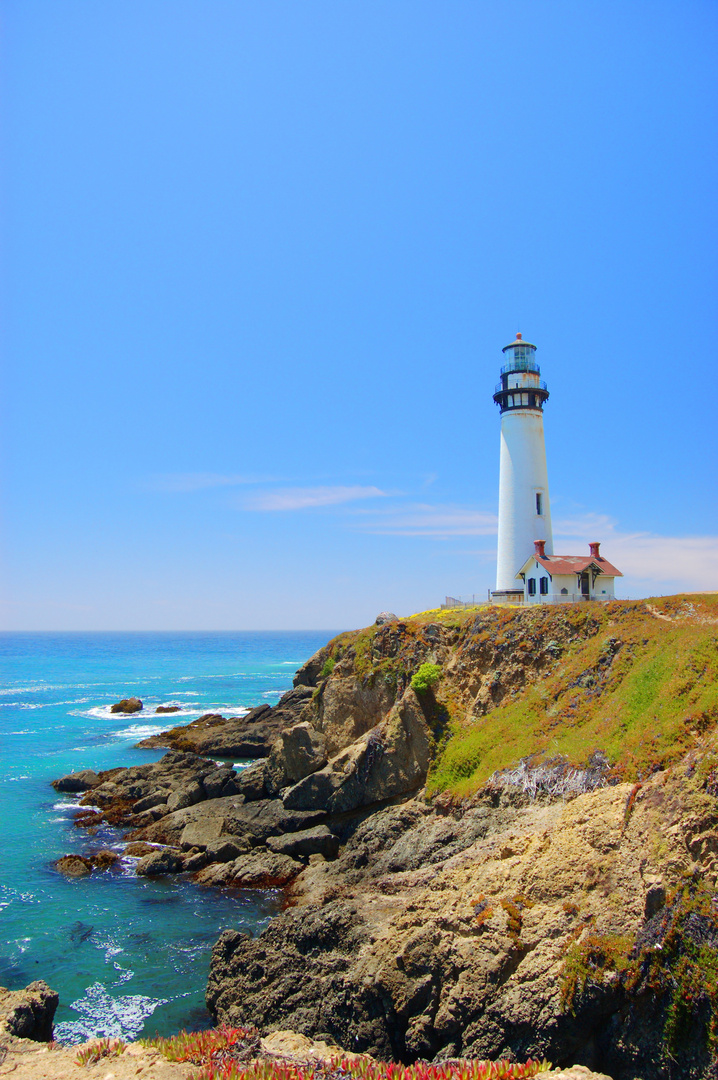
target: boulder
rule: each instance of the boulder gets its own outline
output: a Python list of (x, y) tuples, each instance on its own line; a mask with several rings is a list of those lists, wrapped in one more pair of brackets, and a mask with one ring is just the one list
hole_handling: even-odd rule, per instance
[(110, 850), (101, 850), (89, 858), (94, 868), (101, 870), (105, 870), (110, 868), (115, 865), (120, 861), (120, 857), (117, 853)]
[(181, 707), (176, 705), (161, 705), (156, 708), (155, 713), (158, 714), (164, 714), (175, 713), (181, 711)]
[(383, 611), (375, 618), (375, 625), (380, 626), (393, 622), (399, 622), (398, 616), (391, 612)]
[(53, 1020), (59, 1001), (59, 995), (42, 980), (31, 982), (24, 990), (12, 991), (0, 986), (0, 1031), (16, 1037), (44, 1042), (51, 1041)]
[(224, 794), (231, 794), (224, 791), (228, 781), (235, 777), (237, 771), (228, 767), (223, 767), (215, 770), (211, 773), (205, 776), (202, 781), (206, 798), (211, 799), (220, 797)]
[(156, 850), (151, 854), (144, 856), (136, 866), (135, 871), (137, 875), (151, 877), (165, 875), (179, 872), (183, 869), (181, 857), (175, 852), (169, 849)]
[(203, 850), (210, 844), (218, 841), (224, 830), (224, 817), (205, 817), (187, 824), (180, 835), (180, 846), (184, 851), (194, 847)]
[(140, 858), (146, 855), (148, 855), (158, 850), (155, 846), (143, 842), (138, 841), (127, 844), (122, 855), (129, 857), (136, 857)]
[(251, 845), (246, 841), (236, 838), (229, 839), (220, 837), (219, 839), (211, 842), (206, 846), (205, 853), (208, 860), (212, 862), (225, 863), (232, 861), (251, 850)]
[(183, 856), (182, 864), (184, 872), (195, 873), (208, 865), (209, 860), (205, 851), (195, 850)]
[(314, 828), (278, 837), (270, 837), (267, 841), (267, 847), (273, 852), (296, 858), (308, 857), (312, 855), (321, 855), (328, 859), (335, 858), (339, 848), (339, 840), (329, 829), (326, 825), (319, 825)]
[(89, 858), (75, 854), (70, 854), (58, 859), (55, 864), (55, 868), (66, 877), (73, 878), (77, 878), (89, 876), (92, 871), (92, 864)]
[(133, 807), (133, 813), (139, 814), (158, 806), (165, 804), (167, 801), (169, 792), (165, 791), (157, 791), (138, 800)]
[(292, 1059), (302, 1064), (313, 1060), (332, 1064), (342, 1058), (346, 1059), (348, 1055), (341, 1047), (334, 1043), (328, 1043), (323, 1040), (315, 1040), (293, 1031), (274, 1031), (261, 1041), (261, 1047), (264, 1053), (274, 1058)]
[(112, 705), (110, 709), (110, 713), (131, 714), (141, 711), (143, 708), (143, 702), (137, 697), (131, 697), (122, 700)]
[(52, 782), (52, 786), (56, 791), (64, 793), (78, 793), (87, 791), (100, 786), (102, 780), (92, 769), (87, 769), (66, 775)]
[(237, 793), (243, 795), (246, 802), (267, 798), (268, 793), (265, 782), (266, 776), (265, 770), (267, 761), (261, 760), (241, 771), (235, 776), (233, 783)]
[(281, 733), (268, 757), (265, 768), (266, 786), (269, 793), (276, 795), (285, 787), (294, 784), (306, 776), (324, 767), (327, 763), (325, 737), (309, 723), (304, 721)]
[(172, 812), (186, 808), (204, 800), (206, 796), (202, 783), (197, 781), (193, 781), (173, 791), (167, 800), (167, 808), (168, 812)]
[(195, 880), (206, 885), (230, 885), (237, 888), (281, 888), (289, 884), (305, 868), (302, 863), (286, 855), (263, 848), (241, 856), (232, 863), (209, 866), (197, 874)]

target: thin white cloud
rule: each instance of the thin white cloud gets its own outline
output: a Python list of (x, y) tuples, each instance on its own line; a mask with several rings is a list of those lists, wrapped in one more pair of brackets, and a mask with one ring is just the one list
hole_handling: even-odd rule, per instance
[(252, 497), (244, 502), (244, 508), (256, 511), (288, 511), (344, 504), (354, 501), (373, 498), (386, 497), (387, 493), (374, 486), (342, 486), (303, 487), (286, 488), (267, 491)]
[(234, 474), (221, 474), (205, 472), (189, 472), (185, 473), (157, 474), (149, 479), (145, 486), (149, 490), (166, 492), (185, 493), (212, 488), (236, 486), (269, 482), (271, 478), (246, 476)]
[(497, 519), (495, 514), (458, 506), (444, 505), (414, 504), (404, 507), (359, 511), (365, 518), (356, 526), (363, 531), (375, 534), (444, 537), (457, 536), (496, 535)]
[(602, 542), (601, 553), (622, 571), (624, 575), (636, 581), (659, 584), (665, 581), (686, 590), (711, 591), (718, 589), (718, 536), (665, 536), (648, 532), (622, 532), (612, 519), (604, 515), (590, 515), (557, 522), (554, 529), (554, 550), (558, 553), (576, 554), (587, 550), (587, 542), (594, 540)]

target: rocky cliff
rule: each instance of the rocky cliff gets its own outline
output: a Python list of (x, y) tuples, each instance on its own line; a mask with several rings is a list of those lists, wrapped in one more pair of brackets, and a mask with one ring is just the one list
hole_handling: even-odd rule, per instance
[[(232, 887), (285, 886), (289, 907), (255, 940), (227, 931), (215, 946), (207, 990), (207, 1004), (218, 1021), (269, 1031), (283, 1027), (401, 1062), (462, 1056), (524, 1060), (530, 1056), (597, 1068), (621, 1080), (711, 1076), (718, 1037), (718, 915), (713, 894), (718, 868), (718, 598), (675, 597), (645, 602), (427, 613), (338, 636), (302, 667), (280, 705), (239, 718), (212, 717), (156, 738), (174, 749), (157, 764), (63, 779), (64, 790), (88, 789), (86, 827), (127, 826), (138, 873), (192, 873), (198, 884)], [(199, 755), (229, 756), (252, 744), (257, 762), (241, 773)]]
[[(341, 844), (337, 859), (314, 858), (292, 879), (290, 908), (255, 940), (227, 931), (214, 948), (207, 1002), (218, 1019), (327, 1035), (354, 1049), (406, 1061), (462, 1056), (547, 1057), (562, 1064), (576, 1060), (620, 1078), (712, 1075), (718, 1000), (718, 925), (715, 901), (718, 809), (714, 731), (718, 716), (718, 606), (713, 598), (690, 597), (642, 603), (430, 614), (339, 637), (297, 673), (296, 684), (313, 688), (300, 722), (303, 755), (293, 752), (300, 733), (286, 731), (264, 764), (265, 782), (287, 808), (322, 811)], [(433, 688), (413, 689), (412, 678), (425, 663), (437, 665), (442, 676)]]

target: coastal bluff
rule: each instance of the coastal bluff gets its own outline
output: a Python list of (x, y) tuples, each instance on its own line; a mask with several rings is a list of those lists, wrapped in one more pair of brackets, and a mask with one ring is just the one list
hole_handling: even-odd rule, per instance
[[(536, 1058), (594, 1069), (620, 1080), (712, 1077), (718, 986), (718, 747), (718, 603), (713, 596), (556, 607), (431, 612), (340, 635), (307, 662), (278, 706), (229, 720), (216, 716), (153, 738), (172, 748), (159, 763), (96, 774), (82, 799), (87, 831), (122, 827), (138, 873), (188, 873), (200, 886), (284, 888), (287, 906), (256, 939), (225, 930), (213, 950), (206, 1004), (218, 1022), (270, 1031), (284, 1027), (386, 1060)], [(248, 745), (257, 726), (253, 766), (239, 771), (217, 747)]]

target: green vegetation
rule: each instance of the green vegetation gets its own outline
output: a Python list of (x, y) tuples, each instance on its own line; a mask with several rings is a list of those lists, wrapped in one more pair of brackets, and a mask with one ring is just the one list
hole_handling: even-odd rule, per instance
[[(177, 1035), (166, 1038), (160, 1037), (141, 1039), (140, 1043), (146, 1047), (155, 1049), (168, 1061), (210, 1066), (215, 1062), (229, 1061), (236, 1066), (236, 1061), (232, 1062), (232, 1054), (236, 1052), (245, 1053), (259, 1051), (260, 1036), (255, 1028), (232, 1028), (225, 1025), (217, 1028), (195, 1032), (180, 1031)], [(225, 1073), (217, 1072), (216, 1077), (223, 1076)]]
[(124, 1051), (126, 1047), (126, 1043), (119, 1039), (104, 1038), (91, 1043), (79, 1050), (74, 1063), (78, 1066), (85, 1066), (95, 1064), (103, 1058), (115, 1056), (120, 1056)]
[(321, 678), (326, 678), (331, 675), (336, 665), (335, 657), (329, 656), (325, 661), (321, 670), (320, 675)]
[(442, 673), (440, 665), (426, 662), (421, 664), (417, 671), (411, 679), (411, 687), (418, 693), (425, 693), (438, 683)]
[[(510, 611), (493, 609), (481, 614), (460, 636), (458, 652), (474, 670), (483, 668), (483, 678), (491, 693), (484, 716), (467, 715), (466, 698), (461, 709), (451, 702), (452, 728), (428, 779), (430, 792), (448, 790), (459, 797), (472, 794), (496, 771), (510, 766), (522, 759), (561, 754), (574, 766), (583, 766), (595, 750), (601, 750), (615, 766), (619, 777), (638, 781), (653, 769), (666, 766), (679, 759), (718, 724), (718, 598), (712, 596), (668, 598), (649, 602), (622, 602)], [(446, 686), (442, 698), (453, 691)]]
[(507, 1061), (487, 1062), (470, 1060), (449, 1062), (433, 1065), (423, 1062), (408, 1066), (380, 1062), (362, 1057), (352, 1057), (321, 1063), (287, 1064), (268, 1061), (257, 1062), (243, 1066), (226, 1062), (223, 1066), (206, 1068), (198, 1075), (197, 1080), (335, 1080), (340, 1077), (344, 1080), (516, 1080), (533, 1077), (551, 1068), (550, 1063), (530, 1060), (523, 1065)]
[(562, 1006), (576, 1013), (587, 988), (603, 985), (607, 977), (618, 978), (629, 1002), (649, 992), (663, 1009), (661, 1053), (664, 1059), (674, 1059), (698, 1039), (712, 1058), (718, 1049), (718, 915), (711, 890), (699, 881), (689, 879), (669, 897), (663, 911), (654, 917), (652, 930), (643, 941), (591, 932), (579, 943), (574, 943), (568, 951), (562, 974)]
[(183, 1031), (172, 1038), (141, 1039), (143, 1045), (157, 1049), (168, 1061), (189, 1063), (202, 1066), (192, 1080), (335, 1080), (338, 1076), (346, 1080), (525, 1080), (550, 1069), (550, 1062), (530, 1060), (523, 1065), (506, 1061), (490, 1062), (472, 1060), (456, 1061), (433, 1066), (422, 1062), (412, 1066), (383, 1063), (364, 1056), (348, 1057), (299, 1064), (270, 1060), (250, 1060), (260, 1054), (260, 1038), (256, 1029), (225, 1027), (193, 1033)]

